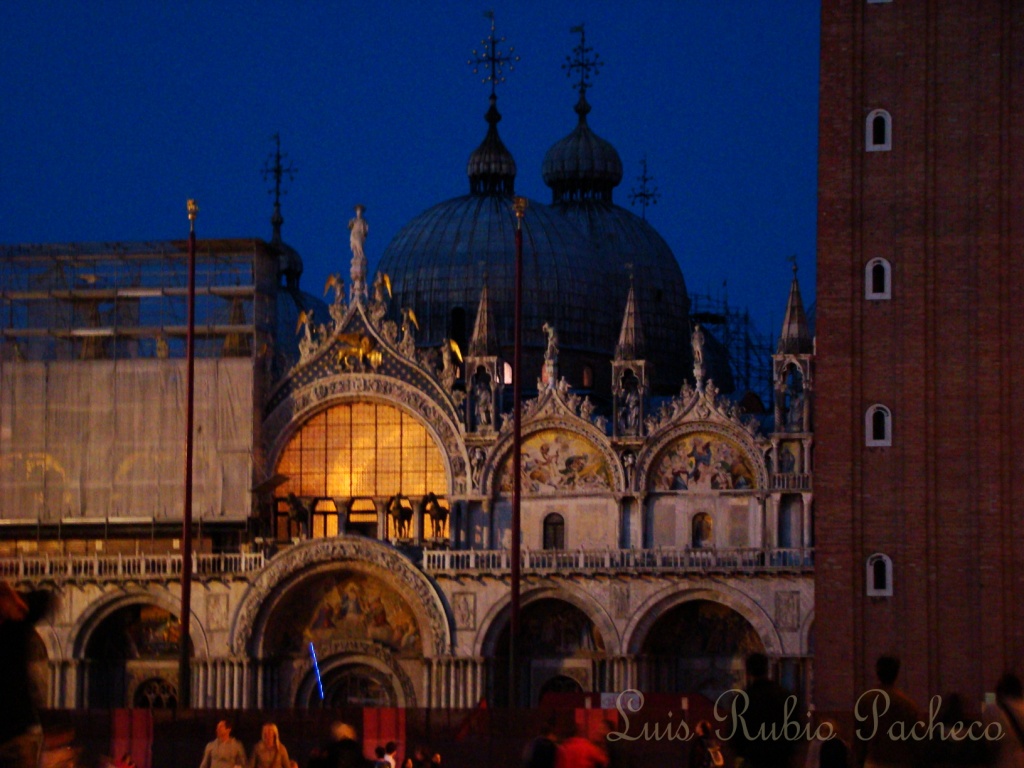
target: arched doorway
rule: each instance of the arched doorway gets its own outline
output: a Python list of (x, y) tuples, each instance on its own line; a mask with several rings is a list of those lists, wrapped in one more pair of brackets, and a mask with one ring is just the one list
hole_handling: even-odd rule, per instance
[[(355, 663), (341, 665), (333, 669), (323, 677), (324, 694), (322, 704), (326, 708), (358, 707), (395, 707), (400, 703), (391, 674), (366, 664)], [(308, 706), (320, 706), (319, 691), (309, 703)]]
[(177, 616), (158, 606), (140, 603), (120, 608), (105, 618), (92, 633), (85, 648), (85, 658), (88, 664), (86, 705), (90, 708), (107, 709), (130, 706), (163, 708), (176, 705), (180, 640), (180, 625)]
[(51, 701), (51, 691), (48, 655), (45, 644), (37, 632), (33, 631), (29, 636), (28, 657), (28, 664), (30, 681), (34, 689), (38, 703), (46, 705)]
[(744, 662), (748, 654), (766, 650), (763, 642), (749, 622), (732, 608), (710, 600), (693, 600), (670, 609), (653, 623), (642, 645), (640, 664), (640, 688), (646, 692), (679, 693), (700, 693), (714, 701), (722, 692), (743, 686)]
[[(530, 706), (536, 705), (544, 693), (585, 692), (596, 690), (595, 660), (605, 658), (605, 644), (601, 633), (587, 614), (576, 606), (558, 598), (544, 598), (529, 603), (522, 608), (517, 668), (519, 678), (515, 682), (521, 701), (528, 701)], [(509, 684), (509, 627), (506, 623), (495, 645), (494, 687), (491, 698), (499, 705), (509, 705), (512, 688)]]
[[(359, 569), (339, 565), (309, 574), (290, 586), (276, 603), (267, 619), (263, 637), (263, 652), (274, 669), (276, 700), (263, 702), (268, 706), (409, 706), (413, 695), (409, 691), (408, 676), (401, 671), (401, 664), (423, 659), (422, 640), (415, 612), (400, 588), (386, 579)], [(317, 660), (317, 668), (312, 668), (314, 654)]]

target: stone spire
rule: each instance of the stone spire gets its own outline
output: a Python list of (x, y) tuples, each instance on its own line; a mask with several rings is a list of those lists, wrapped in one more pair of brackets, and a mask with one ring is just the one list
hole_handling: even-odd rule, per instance
[(472, 357), (496, 356), (500, 355), (500, 347), (497, 337), (495, 321), (490, 305), (488, 287), (485, 281), (481, 294), (471, 339), (469, 344), (468, 353)]
[(644, 335), (640, 316), (636, 306), (634, 288), (631, 281), (618, 342), (615, 349), (615, 360), (636, 360), (643, 359), (646, 353)]
[[(639, 439), (644, 433), (644, 420), (647, 410), (647, 397), (650, 389), (651, 365), (645, 358), (646, 353), (644, 336), (631, 276), (629, 290), (619, 338), (612, 363), (613, 389), (613, 436), (620, 439)], [(634, 460), (636, 454), (630, 453)]]
[(489, 294), (485, 276), (472, 335), (465, 358), (467, 390), (465, 421), (469, 432), (488, 434), (497, 429), (503, 383), (503, 362), (500, 358), (500, 348), (495, 327), (495, 319), (490, 306)]
[(793, 274), (787, 306), (777, 349), (778, 354), (807, 354), (813, 352), (813, 341), (804, 308), (798, 282), (796, 260), (793, 256)]

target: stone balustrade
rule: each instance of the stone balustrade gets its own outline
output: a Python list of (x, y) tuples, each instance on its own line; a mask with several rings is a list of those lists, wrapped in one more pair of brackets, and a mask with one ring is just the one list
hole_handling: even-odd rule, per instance
[[(707, 572), (751, 573), (813, 572), (813, 548), (742, 548), (724, 549), (658, 548), (619, 550), (524, 550), (522, 554), (522, 569), (524, 573), (664, 573)], [(432, 550), (423, 553), (423, 568), (429, 573), (504, 573), (511, 571), (511, 553), (507, 550)]]
[[(14, 582), (73, 581), (178, 580), (182, 570), (182, 556), (177, 554), (101, 555), (43, 555), (0, 556), (0, 578)], [(243, 575), (260, 571), (266, 564), (264, 553), (243, 553), (193, 554), (193, 574), (196, 578)]]
[[(657, 548), (653, 549), (524, 550), (522, 554), (523, 573), (619, 573), (758, 573), (813, 572), (813, 548), (740, 548), (722, 549), (700, 548)], [(26, 555), (0, 558), (0, 578), (14, 582), (113, 582), (129, 580), (167, 581), (180, 579), (181, 555), (150, 555)], [(511, 553), (507, 550), (428, 550), (421, 553), (424, 571), (440, 574), (505, 574), (511, 571)], [(198, 554), (193, 556), (193, 576), (198, 579), (220, 577), (244, 578), (261, 570), (268, 560), (262, 552), (244, 553)]]

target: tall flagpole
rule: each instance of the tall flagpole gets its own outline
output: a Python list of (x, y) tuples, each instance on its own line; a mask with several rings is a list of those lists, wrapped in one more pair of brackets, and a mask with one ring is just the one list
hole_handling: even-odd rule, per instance
[(189, 199), (187, 205), (190, 228), (188, 246), (188, 282), (186, 351), (187, 367), (185, 468), (185, 485), (182, 542), (181, 550), (182, 556), (179, 667), (178, 706), (184, 710), (191, 707), (190, 625), (191, 607), (192, 551), (193, 432), (194, 422), (194, 358), (196, 239), (194, 224), (199, 210), (195, 200)]
[(513, 202), (516, 219), (515, 242), (514, 337), (513, 368), (513, 449), (512, 464), (513, 488), (511, 534), (511, 598), (509, 668), (510, 705), (517, 708), (520, 704), (519, 673), (517, 664), (520, 623), (521, 559), (521, 390), (522, 324), (522, 223), (529, 201), (523, 197), (515, 197)]

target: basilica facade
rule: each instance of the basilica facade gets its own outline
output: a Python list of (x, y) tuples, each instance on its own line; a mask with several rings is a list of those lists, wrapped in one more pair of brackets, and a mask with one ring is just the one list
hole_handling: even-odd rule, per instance
[[(616, 150), (590, 130), (585, 87), (580, 86), (576, 128), (550, 150), (542, 168), (553, 202), (514, 206), (516, 164), (498, 136), (496, 101), (492, 93), (485, 138), (467, 163), (470, 193), (429, 208), (395, 236), (372, 275), (367, 269), (364, 208), (350, 222), (352, 256), (328, 283), (328, 303), (301, 291), (302, 258), (282, 240), (279, 208), (271, 240), (199, 240), (193, 542), (190, 641), (192, 706), (245, 708), (326, 706), (461, 707), (572, 700), (628, 690), (713, 697), (743, 683), (743, 656), (756, 650), (770, 655), (779, 679), (808, 699), (813, 671), (813, 343), (795, 273), (774, 360), (774, 403), (746, 413), (730, 390), (726, 352), (710, 330), (693, 323), (679, 262), (651, 225), (612, 201), (623, 171)], [(0, 363), (0, 575), (22, 588), (45, 585), (61, 596), (58, 613), (39, 627), (34, 664), (50, 707), (172, 706), (178, 703), (183, 505), (185, 242), (5, 247), (0, 256), (3, 323)], [(513, 494), (513, 387), (521, 390), (521, 663), (509, 670)], [(522, 382), (511, 381), (515, 230), (521, 230), (526, 261)]]

